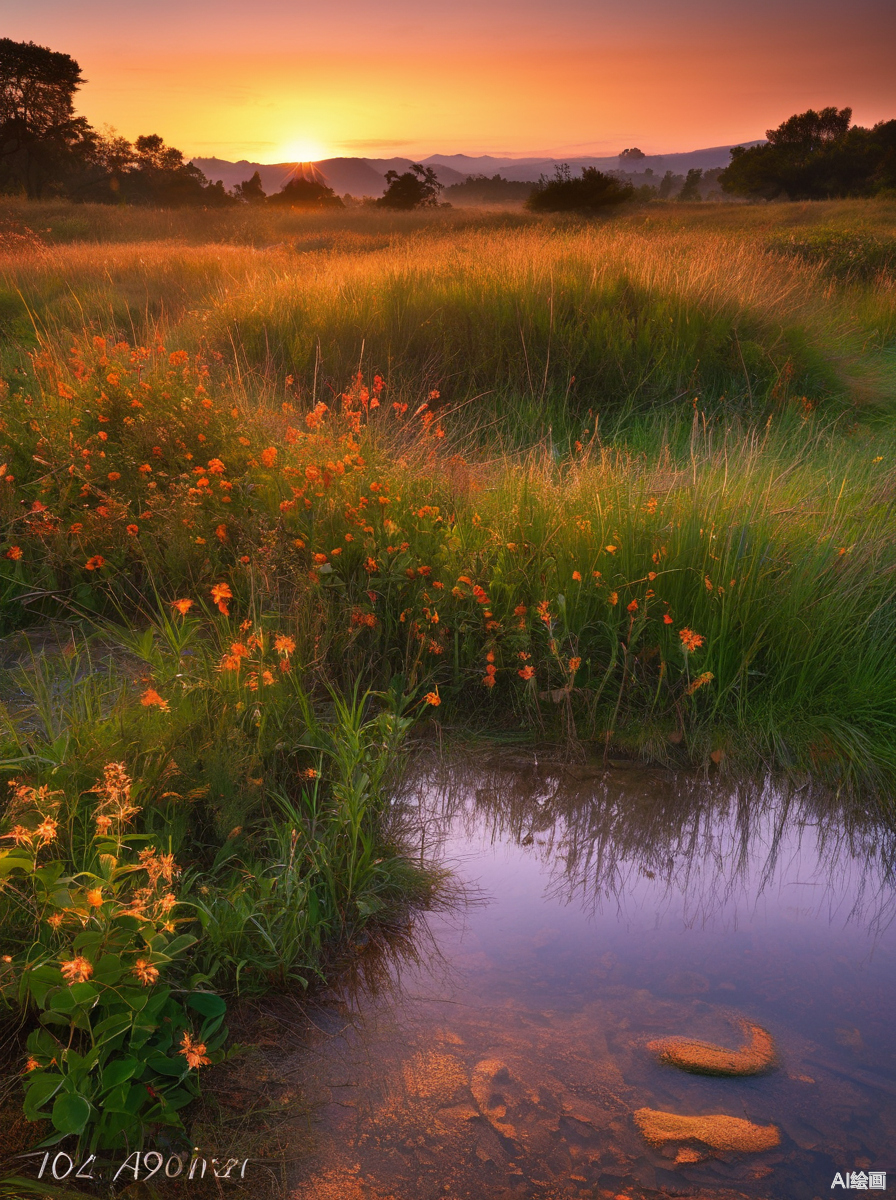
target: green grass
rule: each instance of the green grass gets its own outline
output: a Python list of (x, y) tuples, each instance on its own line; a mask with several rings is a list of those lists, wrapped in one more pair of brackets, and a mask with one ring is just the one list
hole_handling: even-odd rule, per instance
[[(305, 986), (325, 976), (335, 951), (367, 925), (387, 927), (433, 888), (385, 801), (413, 723), (563, 740), (576, 750), (732, 771), (787, 770), (869, 796), (886, 797), (896, 777), (896, 543), (894, 539), (896, 294), (889, 258), (896, 206), (881, 204), (645, 206), (611, 221), (546, 220), (520, 214), (180, 214), (10, 203), (5, 215), (40, 232), (45, 245), (0, 254), (0, 616), (10, 649), (1, 753), (9, 772), (64, 793), (66, 865), (92, 870), (91, 797), (109, 762), (124, 762), (141, 799), (137, 835), (179, 861), (183, 920), (197, 937), (193, 984), (230, 993)], [(4, 916), (20, 969), (33, 949), (63, 954), (28, 904)]]

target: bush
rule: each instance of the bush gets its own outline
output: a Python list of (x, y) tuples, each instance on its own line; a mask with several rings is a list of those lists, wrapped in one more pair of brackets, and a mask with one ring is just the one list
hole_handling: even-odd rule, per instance
[(559, 164), (552, 180), (542, 175), (525, 205), (528, 209), (535, 212), (594, 211), (618, 205), (632, 199), (634, 195), (634, 188), (630, 182), (623, 182), (592, 167), (583, 167), (581, 177), (572, 177), (568, 164)]

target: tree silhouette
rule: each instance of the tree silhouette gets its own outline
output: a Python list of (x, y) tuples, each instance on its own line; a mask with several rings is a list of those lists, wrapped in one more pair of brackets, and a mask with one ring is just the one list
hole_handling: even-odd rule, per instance
[(288, 182), (281, 191), (269, 197), (267, 203), (272, 205), (297, 208), (344, 208), (343, 201), (336, 195), (332, 188), (321, 182), (299, 176)]
[(250, 204), (263, 204), (266, 199), (266, 194), (263, 189), (260, 173), (256, 170), (251, 178), (236, 185), (233, 189), (233, 194), (239, 201)]
[(702, 169), (690, 169), (687, 173), (685, 181), (677, 198), (682, 201), (699, 201), (701, 198), (700, 187), (699, 187), (703, 174)]
[(541, 176), (525, 206), (535, 212), (592, 211), (617, 205), (633, 198), (634, 188), (630, 182), (623, 182), (590, 166), (583, 167), (581, 177), (573, 177), (567, 163), (557, 165), (553, 179)]
[(78, 63), (68, 55), (30, 42), (17, 42), (3, 37), (0, 41), (0, 191), (22, 191), (30, 198), (39, 198), (59, 189), (58, 181), (72, 165), (77, 152), (87, 150), (92, 131), (86, 120), (75, 116), (73, 101), (75, 93), (84, 81)]
[(433, 168), (425, 167), (421, 164), (412, 164), (410, 171), (400, 174), (394, 170), (388, 171), (385, 176), (388, 186), (386, 192), (376, 203), (381, 206), (399, 210), (410, 210), (423, 207), (437, 207), (442, 186)]

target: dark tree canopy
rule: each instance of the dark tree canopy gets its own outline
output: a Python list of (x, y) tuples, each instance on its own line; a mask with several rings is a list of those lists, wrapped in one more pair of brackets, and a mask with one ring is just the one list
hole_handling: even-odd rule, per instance
[(819, 111), (811, 110), (790, 117), (776, 129), (767, 131), (768, 143), (750, 148), (736, 147), (731, 151), (731, 163), (718, 177), (723, 189), (730, 193), (756, 198), (820, 199), (870, 196), (896, 188), (896, 121), (881, 122), (870, 129), (850, 125), (852, 109), (829, 107)]
[(614, 206), (633, 199), (634, 189), (631, 183), (621, 181), (613, 175), (605, 174), (593, 167), (585, 166), (580, 177), (573, 177), (568, 164), (559, 164), (552, 179), (542, 175), (525, 205), (529, 210), (538, 212), (593, 211)]
[(425, 207), (437, 207), (442, 186), (433, 168), (425, 167), (421, 164), (412, 164), (410, 171), (400, 174), (394, 170), (387, 171), (385, 178), (388, 185), (386, 192), (376, 203), (380, 206), (400, 210), (409, 210)]
[(33, 199), (59, 191), (57, 182), (72, 165), (76, 153), (87, 150), (91, 131), (87, 121), (74, 115), (74, 94), (84, 81), (78, 63), (68, 55), (28, 42), (16, 42), (4, 37), (0, 41), (0, 191), (23, 192)]
[(465, 181), (451, 185), (445, 189), (444, 194), (448, 201), (462, 204), (481, 204), (525, 201), (534, 189), (534, 183), (508, 180), (497, 173), (490, 177), (483, 174), (469, 175)]
[(251, 204), (263, 204), (267, 198), (263, 188), (260, 173), (256, 170), (250, 179), (237, 184), (233, 189), (234, 197), (241, 202)]
[(681, 190), (678, 195), (678, 199), (682, 201), (697, 201), (701, 199), (700, 185), (704, 172), (700, 169), (689, 169)]
[(268, 197), (267, 203), (278, 206), (298, 208), (344, 208), (343, 202), (330, 187), (323, 183), (303, 176), (298, 176), (287, 183), (281, 191)]
[(619, 155), (619, 159), (622, 161), (636, 161), (646, 158), (646, 154), (637, 147), (625, 148)]

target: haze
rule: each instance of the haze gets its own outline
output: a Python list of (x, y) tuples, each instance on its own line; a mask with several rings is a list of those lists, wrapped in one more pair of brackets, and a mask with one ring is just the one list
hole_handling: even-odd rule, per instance
[(156, 131), (187, 154), (269, 162), (347, 155), (422, 155), (431, 153), (610, 154), (632, 144), (654, 154), (753, 139), (794, 111), (831, 104), (853, 106), (855, 121), (866, 125), (895, 115), (896, 79), (892, 57), (896, 36), (896, 7), (891, 0), (738, 3), (685, 0), (675, 6), (655, 0), (636, 0), (623, 7), (605, 0), (559, 0), (555, 3), (461, 0), (449, 6), (391, 0), (376, 6), (354, 0), (312, 8), (283, 0), (204, 0), (121, 5), (119, 1), (5, 0), (3, 34), (71, 53), (89, 81), (80, 94), (79, 109), (94, 125), (112, 124), (128, 137)]

